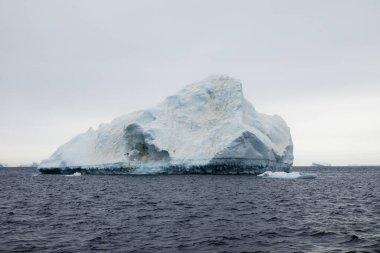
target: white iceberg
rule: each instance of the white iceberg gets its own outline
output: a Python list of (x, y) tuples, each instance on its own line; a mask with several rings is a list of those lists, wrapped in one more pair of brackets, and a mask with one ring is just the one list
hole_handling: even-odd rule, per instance
[(101, 124), (96, 131), (90, 128), (87, 132), (79, 135), (60, 147), (50, 158), (41, 162), (39, 169), (41, 173), (50, 173), (71, 174), (75, 172), (80, 172), (85, 174), (136, 173), (163, 173), (172, 174), (195, 173), (226, 174), (258, 174), (267, 170), (276, 171), (289, 171), (293, 162), (293, 146), (289, 128), (280, 116), (271, 116), (259, 113), (254, 108), (244, 97), (240, 80), (224, 75), (213, 75), (198, 83), (190, 84), (176, 94), (169, 97), (156, 107), (119, 117), (108, 124)]

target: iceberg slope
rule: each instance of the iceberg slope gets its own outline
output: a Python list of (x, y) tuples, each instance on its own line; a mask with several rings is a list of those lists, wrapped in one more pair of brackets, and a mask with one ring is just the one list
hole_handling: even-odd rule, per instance
[(204, 173), (227, 174), (245, 173), (258, 174), (267, 170), (278, 171), (289, 171), (293, 161), (293, 146), (289, 128), (280, 116), (270, 116), (256, 112), (255, 108), (243, 97), (242, 84), (238, 79), (222, 75), (213, 75), (198, 83), (190, 84), (176, 94), (169, 97), (156, 107), (117, 118), (108, 124), (101, 124), (97, 130), (90, 129), (85, 133), (79, 135), (60, 147), (52, 156), (41, 163), (39, 169), (43, 173), (60, 173), (64, 174), (76, 172), (87, 173)]

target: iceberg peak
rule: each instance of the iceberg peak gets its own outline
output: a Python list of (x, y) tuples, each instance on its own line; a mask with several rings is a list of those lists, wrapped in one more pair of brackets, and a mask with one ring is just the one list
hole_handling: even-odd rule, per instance
[(243, 96), (242, 84), (240, 80), (226, 75), (212, 75), (199, 82), (190, 84), (175, 94), (167, 98), (156, 107), (117, 118), (109, 124), (103, 124), (97, 129), (78, 136), (62, 146), (48, 159), (43, 161), (40, 166), (40, 171), (46, 173), (72, 173), (77, 171), (83, 173), (124, 173), (214, 173), (218, 174), (245, 173), (257, 174), (267, 170), (274, 170), (289, 171), (293, 161), (293, 147), (289, 129), (283, 119), (278, 116), (270, 116), (256, 112), (254, 108)]

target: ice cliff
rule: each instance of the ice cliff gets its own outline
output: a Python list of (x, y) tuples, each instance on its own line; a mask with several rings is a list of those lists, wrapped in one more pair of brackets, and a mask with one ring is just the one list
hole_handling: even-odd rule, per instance
[(169, 97), (156, 107), (116, 118), (110, 124), (101, 124), (97, 130), (90, 129), (85, 133), (79, 135), (60, 147), (52, 156), (41, 163), (39, 169), (43, 173), (53, 173), (68, 174), (78, 172), (86, 174), (137, 173), (161, 173), (174, 174), (197, 173), (224, 174), (258, 174), (268, 170), (275, 171), (289, 171), (293, 161), (293, 146), (289, 128), (280, 116), (270, 116), (256, 112), (254, 108), (244, 97), (240, 80), (225, 75), (213, 75), (197, 83), (190, 84), (176, 94)]

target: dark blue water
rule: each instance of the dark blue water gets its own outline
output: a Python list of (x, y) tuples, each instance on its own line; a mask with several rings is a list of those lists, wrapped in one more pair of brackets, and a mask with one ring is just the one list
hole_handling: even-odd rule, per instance
[(221, 176), (199, 175), (161, 176), (92, 176), (70, 177), (55, 175), (33, 176), (34, 170), (26, 169), (0, 169), (0, 252), (79, 252), (98, 251), (121, 252), (177, 252), (181, 251), (194, 252), (380, 252), (380, 168), (358, 168), (326, 168), (320, 169), (296, 168), (296, 170), (317, 173), (317, 179), (274, 179), (251, 176)]

